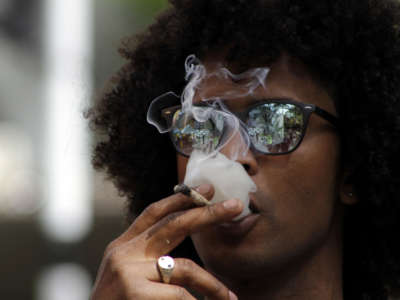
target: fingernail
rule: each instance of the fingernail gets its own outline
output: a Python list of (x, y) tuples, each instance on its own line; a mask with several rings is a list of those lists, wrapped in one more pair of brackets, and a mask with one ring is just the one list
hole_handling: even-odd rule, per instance
[(224, 201), (223, 204), (224, 208), (228, 210), (236, 210), (240, 204), (239, 201), (240, 200), (234, 199), (229, 199), (231, 200)]
[(204, 194), (202, 195), (209, 193), (211, 189), (211, 186), (208, 184), (203, 184), (199, 186), (195, 189), (195, 190), (201, 194)]
[(229, 299), (232, 300), (238, 300), (238, 297), (231, 291), (229, 291)]

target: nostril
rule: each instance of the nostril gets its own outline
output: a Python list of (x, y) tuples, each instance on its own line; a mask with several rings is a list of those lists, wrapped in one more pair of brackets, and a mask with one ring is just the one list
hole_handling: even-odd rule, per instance
[(257, 172), (257, 166), (256, 166), (252, 164), (250, 164), (242, 163), (242, 165), (250, 177), (251, 176), (252, 176), (256, 174)]
[(249, 151), (246, 153), (247, 154), (242, 156), (237, 159), (237, 162), (241, 164), (246, 171), (249, 176), (253, 176), (257, 174), (258, 170), (258, 162), (251, 151)]

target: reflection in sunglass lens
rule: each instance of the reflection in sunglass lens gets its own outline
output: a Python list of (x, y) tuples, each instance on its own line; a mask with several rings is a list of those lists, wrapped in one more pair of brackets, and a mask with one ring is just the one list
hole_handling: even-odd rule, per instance
[(256, 150), (265, 153), (282, 153), (290, 151), (294, 149), (301, 139), (303, 127), (303, 114), (301, 108), (300, 108), (293, 104), (277, 103), (267, 103), (253, 108), (249, 113), (247, 123), (249, 136), (252, 143)]
[(177, 110), (174, 114), (172, 122), (172, 129), (170, 133), (173, 141), (178, 150), (188, 156), (195, 149), (210, 152), (215, 150), (219, 143), (223, 133), (224, 123), (223, 117), (217, 114), (213, 115), (204, 122), (199, 122), (195, 120), (192, 114), (183, 112), (181, 110)]

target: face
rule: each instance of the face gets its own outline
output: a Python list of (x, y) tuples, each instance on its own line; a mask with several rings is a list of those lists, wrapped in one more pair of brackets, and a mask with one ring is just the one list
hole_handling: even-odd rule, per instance
[[(331, 247), (339, 247), (338, 238), (341, 218), (339, 197), (341, 184), (340, 159), (340, 142), (336, 130), (325, 120), (312, 113), (303, 142), (295, 151), (285, 155), (272, 156), (254, 153), (250, 150), (247, 154), (240, 156), (237, 161), (243, 165), (259, 190), (250, 196), (259, 212), (255, 225), (243, 235), (232, 235), (223, 231), (217, 226), (209, 228), (192, 236), (196, 248), (207, 269), (225, 279), (234, 276), (250, 278), (269, 272), (274, 272), (286, 266), (295, 265)], [(333, 101), (325, 89), (314, 81), (303, 64), (286, 56), (282, 56), (278, 61), (269, 66), (271, 70), (267, 78), (266, 88), (256, 90), (255, 96), (225, 101), (231, 111), (243, 111), (257, 99), (268, 99), (285, 98), (305, 103), (312, 103), (329, 112), (336, 115)], [(212, 82), (205, 82), (201, 88), (212, 91), (228, 89), (232, 85), (223, 80), (214, 78)], [(177, 159), (179, 182), (183, 181), (188, 159), (178, 154)], [(212, 71), (222, 59), (217, 55), (202, 60), (208, 71)], [(234, 146), (231, 142), (220, 151), (229, 153), (229, 148)], [(237, 266), (241, 266), (239, 275)]]

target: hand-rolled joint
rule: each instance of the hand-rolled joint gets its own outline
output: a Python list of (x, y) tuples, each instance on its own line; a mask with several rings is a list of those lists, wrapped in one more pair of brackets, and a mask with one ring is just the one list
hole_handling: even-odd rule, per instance
[(184, 184), (179, 184), (174, 187), (174, 192), (177, 193), (181, 193), (192, 198), (197, 206), (200, 206), (211, 205), (210, 201), (208, 200), (203, 196), (199, 193), (193, 189)]

